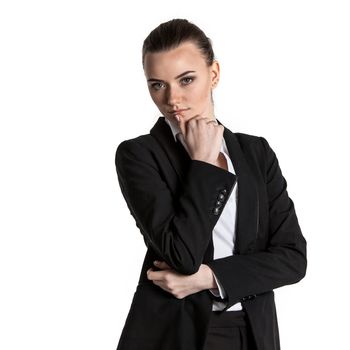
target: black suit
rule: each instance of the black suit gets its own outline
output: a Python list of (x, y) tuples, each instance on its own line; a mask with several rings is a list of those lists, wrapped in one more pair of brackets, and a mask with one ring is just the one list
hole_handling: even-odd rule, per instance
[[(284, 179), (274, 152), (264, 138), (224, 130), (224, 138), (237, 175), (205, 162), (191, 159), (180, 142), (175, 142), (170, 129), (162, 116), (157, 121), (148, 134), (124, 141), (118, 146), (116, 154), (116, 167), (120, 186), (124, 197), (148, 248), (132, 303), (117, 349), (122, 350), (199, 350), (203, 348), (209, 320), (212, 310), (212, 295), (207, 289), (179, 300), (147, 279), (146, 273), (156, 259), (165, 261), (181, 274), (194, 274), (202, 263), (209, 265), (219, 279), (228, 295), (227, 308), (240, 301), (247, 312), (258, 350), (279, 350), (279, 339), (273, 289), (285, 285), (296, 283), (304, 277), (306, 270), (306, 242), (301, 232), (292, 200), (288, 196)], [(233, 188), (238, 181), (238, 198), (235, 255), (213, 260), (212, 231)], [(217, 204), (220, 193), (224, 194), (221, 206)]]

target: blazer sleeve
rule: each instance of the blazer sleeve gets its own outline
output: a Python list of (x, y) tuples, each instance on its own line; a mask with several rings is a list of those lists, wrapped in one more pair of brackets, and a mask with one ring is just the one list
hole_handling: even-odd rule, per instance
[(217, 287), (218, 288), (211, 288), (208, 290), (212, 293), (211, 294), (218, 298), (221, 298), (222, 300), (226, 299), (227, 294), (226, 293), (217, 277), (216, 277), (214, 273), (213, 272), (213, 276), (215, 280)]
[(144, 237), (146, 244), (151, 246), (159, 257), (175, 270), (183, 274), (192, 274), (198, 271), (211, 238), (212, 231), (219, 217), (218, 213), (215, 209), (218, 196), (222, 193), (224, 194), (220, 211), (223, 209), (236, 181), (235, 175), (209, 163), (198, 160), (190, 160), (189, 166), (182, 192), (175, 198), (158, 168), (154, 155), (145, 147), (133, 138), (122, 142), (117, 148), (115, 160), (117, 174), (120, 187), (129, 209)]
[(227, 295), (227, 304), (224, 311), (237, 302), (253, 299), (259, 294), (269, 291), (281, 286), (296, 283), (305, 276), (307, 264), (306, 255), (306, 241), (299, 226), (293, 202), (288, 196), (286, 180), (283, 176), (276, 156), (266, 140), (260, 137), (265, 156), (265, 178), (269, 209), (269, 216), (268, 243), (265, 250), (245, 255), (234, 255), (210, 261), (206, 263), (213, 271), (220, 281)]

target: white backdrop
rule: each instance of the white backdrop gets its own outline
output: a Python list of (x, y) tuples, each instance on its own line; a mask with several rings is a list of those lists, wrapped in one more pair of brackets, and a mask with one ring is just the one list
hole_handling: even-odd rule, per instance
[(118, 185), (114, 162), (115, 149), (122, 140), (148, 133), (160, 114), (149, 97), (141, 63), (142, 41), (155, 26), (174, 17), (186, 18), (200, 26), (213, 41), (214, 50), (221, 65), (221, 81), (214, 93), (217, 117), (229, 129), (265, 137), (277, 154), (304, 234), (308, 242), (308, 273), (300, 283), (275, 290), (282, 348), (286, 350), (303, 349), (348, 349), (349, 275), (345, 265), (349, 265), (349, 148), (347, 120), (350, 116), (349, 98), (350, 92), (349, 8), (347, 1), (219, 1), (135, 2), (62, 0), (58, 1), (5, 1), (0, 3), (0, 154), (1, 158), (0, 185), (1, 234), (0, 251), (0, 348), (6, 350), (23, 349), (48, 350), (112, 350), (116, 348), (138, 279), (145, 250), (143, 240), (126, 206)]

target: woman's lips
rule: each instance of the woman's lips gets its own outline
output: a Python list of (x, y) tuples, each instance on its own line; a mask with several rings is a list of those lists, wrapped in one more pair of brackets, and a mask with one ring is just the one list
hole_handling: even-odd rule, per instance
[(181, 113), (186, 111), (190, 108), (186, 109), (173, 110), (169, 112), (174, 115), (178, 114), (182, 114)]

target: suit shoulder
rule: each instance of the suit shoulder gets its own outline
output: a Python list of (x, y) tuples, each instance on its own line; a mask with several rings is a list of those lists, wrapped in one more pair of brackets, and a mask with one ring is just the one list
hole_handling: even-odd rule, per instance
[(259, 142), (261, 142), (260, 138), (262, 137), (254, 135), (238, 132), (234, 132), (234, 134), (237, 138), (240, 143), (243, 144), (249, 144)]
[(151, 161), (152, 157), (153, 151), (157, 146), (153, 137), (149, 134), (145, 134), (139, 136), (121, 141), (118, 145), (115, 152), (115, 162), (118, 163), (118, 161), (125, 160), (125, 157), (131, 159), (139, 159), (145, 161)]
[(270, 158), (271, 154), (274, 155), (274, 151), (271, 148), (267, 140), (262, 136), (253, 135), (244, 133), (235, 132), (234, 134), (236, 137), (244, 154), (260, 160)]
[(118, 145), (116, 151), (117, 153), (121, 151), (126, 150), (137, 148), (141, 148), (145, 147), (151, 143), (153, 138), (150, 134), (145, 134), (139, 136), (121, 141)]
[(265, 147), (264, 143), (268, 143), (264, 137), (260, 136), (243, 133), (237, 132), (233, 133), (236, 137), (242, 149), (242, 150), (246, 150), (254, 148), (261, 149), (265, 149)]

